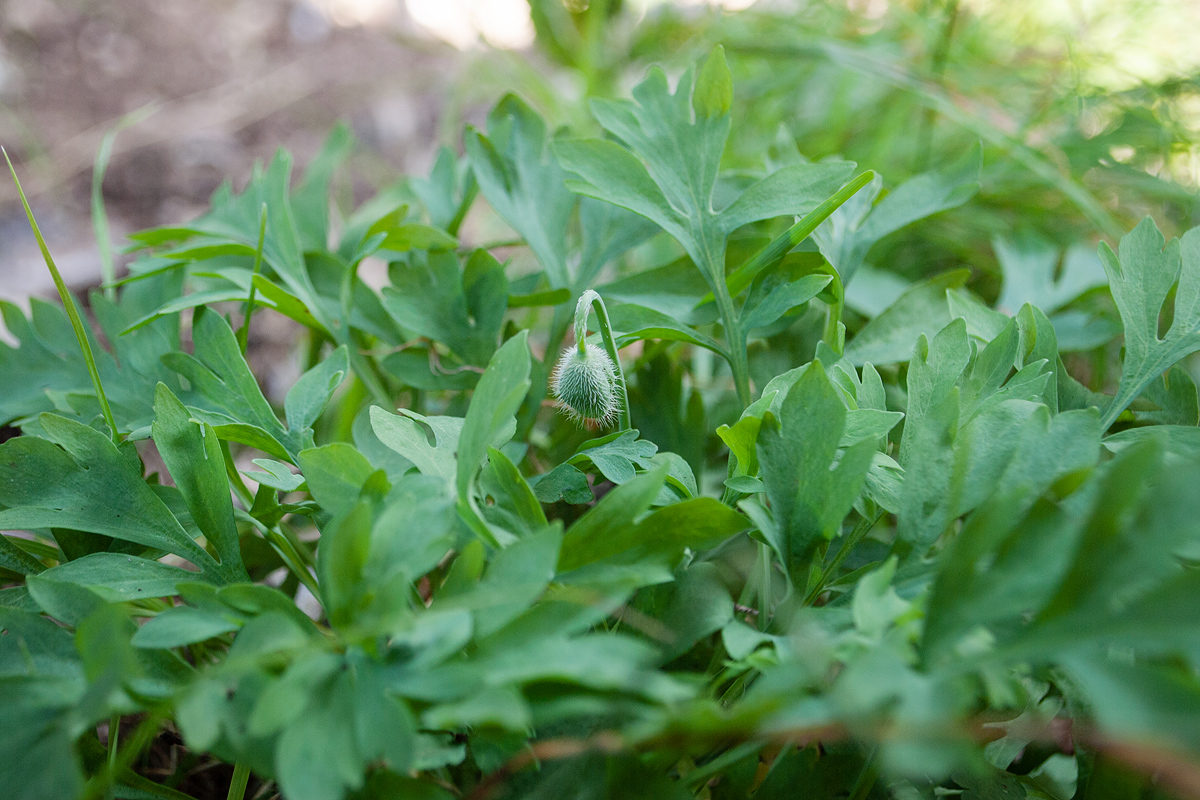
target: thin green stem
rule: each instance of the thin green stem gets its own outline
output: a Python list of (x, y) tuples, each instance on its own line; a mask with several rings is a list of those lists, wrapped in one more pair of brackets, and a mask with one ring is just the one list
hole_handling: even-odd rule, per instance
[(600, 295), (593, 290), (589, 289), (583, 292), (576, 307), (575, 324), (576, 345), (580, 353), (584, 353), (586, 342), (586, 332), (589, 304), (596, 314), (599, 332), (606, 352), (614, 365), (619, 386), (618, 429), (623, 431), (631, 429), (628, 396), (625, 378), (613, 336), (606, 308)]
[(848, 536), (832, 560), (823, 570), (818, 582), (808, 594), (804, 602), (805, 607), (811, 605), (821, 593), (828, 582), (840, 567), (844, 560), (882, 517), (883, 513), (881, 512), (873, 517), (862, 517)]
[(729, 347), (730, 363), (739, 402), (743, 409), (751, 404), (752, 396), (749, 379), (749, 369), (746, 348), (746, 332), (742, 329), (738, 313), (734, 306), (732, 297), (726, 285), (718, 279), (714, 286), (719, 312), (725, 329), (726, 339)]
[(844, 326), (840, 323), (844, 309), (844, 289), (839, 275), (835, 274), (829, 288), (834, 296), (834, 302), (830, 303), (827, 310), (827, 319), (823, 338), (827, 345), (841, 356), (844, 349)]
[(235, 766), (227, 796), (227, 800), (243, 800), (250, 774), (250, 769), (246, 764), (238, 762)]
[(598, 65), (604, 49), (604, 30), (608, 13), (608, 2), (604, 0), (591, 0), (584, 14), (584, 39), (582, 45), (582, 56), (577, 64), (585, 80), (586, 96), (590, 97), (599, 94), (597, 84)]
[(226, 467), (227, 477), (237, 496), (247, 511), (251, 509), (254, 497), (244, 482), (240, 473), (237, 468), (228, 442), (223, 440), (220, 443)]
[(246, 352), (251, 319), (255, 308), (256, 292), (256, 279), (260, 273), (267, 221), (267, 206), (264, 201), (260, 210), (260, 222), (249, 293), (242, 325), (237, 334), (237, 339), (243, 357)]
[(119, 434), (111, 408), (103, 388), (94, 356), (87, 333), (75, 303), (50, 253), (7, 152), (0, 147), (11, 173), (30, 225), (70, 321), (81, 350), (106, 423), (110, 430), (110, 435), (114, 442), (119, 440)]
[(119, 750), (117, 756), (109, 761), (103, 768), (88, 781), (80, 795), (83, 800), (96, 800), (106, 795), (115, 780), (133, 761), (140, 752), (150, 743), (166, 714), (158, 709), (151, 711), (145, 716), (132, 735)]
[(759, 549), (760, 582), (759, 597), (759, 628), (762, 632), (768, 629), (771, 600), (772, 572), (772, 555), (769, 546), (760, 542)]

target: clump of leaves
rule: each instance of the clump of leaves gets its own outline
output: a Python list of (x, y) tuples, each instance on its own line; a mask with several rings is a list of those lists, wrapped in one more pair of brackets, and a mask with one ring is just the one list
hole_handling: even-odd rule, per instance
[[(1050, 319), (1034, 304), (993, 309), (965, 290), (962, 272), (930, 277), (860, 320), (842, 318), (848, 284), (872, 244), (917, 215), (967, 201), (976, 186), (979, 154), (886, 196), (881, 180), (845, 162), (795, 163), (749, 179), (718, 168), (731, 123), (732, 80), (719, 49), (672, 89), (656, 70), (624, 101), (596, 102), (595, 116), (615, 140), (555, 136), (521, 100), (504, 98), (483, 132), (468, 130), (464, 158), (444, 151), (428, 179), (411, 179), (330, 220), (331, 181), (352, 143), (340, 129), (295, 185), (283, 152), (239, 194), (223, 187), (199, 221), (134, 234), (135, 260), (114, 299), (90, 298), (110, 351), (88, 332), (64, 288), (69, 316), (38, 302), (31, 318), (3, 307), (18, 346), (0, 345), (0, 372), (13, 387), (0, 412), (22, 432), (0, 450), (0, 708), (0, 785), (22, 797), (182, 797), (190, 772), (233, 764), (230, 794), (328, 800), (349, 797), (912, 797), (1095, 798), (1195, 794), (1200, 732), (1196, 599), (1200, 594), (1200, 525), (1192, 507), (1200, 466), (1197, 387), (1177, 362), (1200, 348), (1196, 232), (1166, 244), (1150, 219), (1101, 254), (1126, 351), (1113, 397), (1072, 377), (1059, 351), (1080, 291), (1058, 291)], [(265, 397), (242, 352), (258, 313), (287, 315), (307, 330), (309, 362), (278, 408)], [(471, 245), (461, 223), (480, 196), (527, 244), (525, 275)], [(617, 428), (594, 439), (544, 406), (548, 385), (577, 414)], [(183, 745), (168, 774), (149, 772), (142, 755), (171, 736)], [(378, 293), (357, 274), (368, 255), (388, 263), (388, 284)], [(1008, 302), (1046, 275), (1024, 275), (1012, 256)], [(575, 339), (550, 377), (575, 308)], [(593, 308), (600, 344), (586, 334)]]

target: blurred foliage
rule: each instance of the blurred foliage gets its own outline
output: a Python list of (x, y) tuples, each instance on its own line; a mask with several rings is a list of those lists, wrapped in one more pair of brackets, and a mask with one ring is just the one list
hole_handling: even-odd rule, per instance
[[(0, 446), (0, 528), (26, 533), (0, 537), (0, 797), (188, 797), (174, 787), (199, 763), (227, 762), (290, 798), (822, 798), (1118, 800), (1200, 795), (1200, 642), (1198, 632), (1200, 403), (1188, 360), (1200, 351), (1200, 239), (1190, 187), (1170, 179), (1190, 155), (1187, 81), (1105, 88), (1056, 53), (1016, 47), (988, 17), (955, 3), (881, 4), (882, 16), (827, 3), (735, 14), (664, 6), (638, 22), (624, 5), (535, 7), (544, 75), (527, 66), (479, 127), (468, 126), (425, 176), (408, 176), (360, 202), (342, 201), (355, 143), (340, 127), (298, 178), (282, 151), (239, 191), (224, 185), (200, 218), (133, 234), (130, 275), (88, 301), (100, 325), (91, 337), (54, 304), (2, 308), (19, 344), (0, 347), (0, 376), (13, 385), (0, 410), (15, 436)], [(582, 430), (550, 408), (546, 386), (574, 316), (580, 344), (605, 342), (630, 383), (617, 430)], [(262, 393), (236, 332), (277, 313), (303, 326), (306, 367), (277, 408)], [(179, 731), (187, 756), (157, 784), (134, 761)], [(480, 91), (512, 77), (512, 58), (496, 55)], [(97, 725), (138, 719), (135, 731), (102, 741)], [(599, 336), (586, 335), (594, 290)]]

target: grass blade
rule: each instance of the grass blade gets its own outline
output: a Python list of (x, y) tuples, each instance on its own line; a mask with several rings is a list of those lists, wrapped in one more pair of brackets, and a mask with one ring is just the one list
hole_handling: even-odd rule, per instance
[(119, 435), (113, 415), (101, 382), (96, 363), (87, 334), (74, 299), (68, 290), (54, 261), (34, 216), (15, 170), (5, 149), (0, 147), (11, 173), (30, 225), (70, 321), (81, 350), (106, 423), (110, 430), (110, 436), (116, 441)]
[(105, 297), (110, 300), (116, 300), (115, 270), (108, 219), (104, 205), (102, 191), (103, 181), (111, 158), (113, 146), (118, 133), (125, 128), (136, 124), (157, 111), (157, 105), (151, 104), (125, 115), (105, 134), (99, 147), (93, 169), (91, 193), (91, 208), (93, 229), (101, 262), (102, 284)]
[(243, 323), (237, 334), (237, 339), (242, 355), (246, 353), (251, 318), (255, 307), (256, 291), (255, 280), (260, 273), (267, 221), (267, 206), (265, 202), (261, 205), (260, 216), (260, 223), (257, 243), (248, 298)]
[[(868, 170), (848, 183), (766, 246), (749, 261), (727, 276), (726, 282), (731, 297), (735, 297), (752, 283), (757, 274), (780, 259), (804, 240), (826, 219), (851, 197), (870, 182), (876, 176), (873, 171)], [(710, 292), (701, 300), (701, 306), (716, 299)]]

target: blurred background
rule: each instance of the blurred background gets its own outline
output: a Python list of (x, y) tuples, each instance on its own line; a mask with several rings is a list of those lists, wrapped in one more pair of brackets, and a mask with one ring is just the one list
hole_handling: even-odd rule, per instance
[[(22, 177), (52, 250), (73, 290), (98, 284), (100, 263), (91, 221), (92, 167), (107, 132), (122, 124), (101, 189), (116, 247), (126, 232), (195, 217), (223, 179), (243, 186), (253, 163), (286, 146), (303, 166), (337, 120), (347, 120), (359, 142), (346, 195), (364, 194), (404, 176), (426, 174), (440, 145), (460, 151), (463, 123), (479, 123), (505, 91), (516, 91), (555, 124), (593, 133), (586, 99), (625, 94), (652, 62), (676, 74), (718, 42), (725, 44), (734, 71), (738, 108), (725, 166), (758, 170), (787, 158), (843, 156), (881, 173), (886, 187), (959, 158), (980, 140), (984, 146), (983, 188), (973, 201), (890, 236), (871, 251), (871, 262), (904, 281), (960, 265), (972, 267), (971, 289), (991, 300), (1000, 292), (996, 237), (1014, 238), (1051, 253), (1115, 238), (1148, 212), (1172, 235), (1197, 224), (1200, 153), (1200, 3), (1192, 0), (558, 0), (0, 0), (0, 136)], [(0, 181), (0, 297), (25, 305), (30, 295), (50, 295), (53, 290), (8, 178)]]

